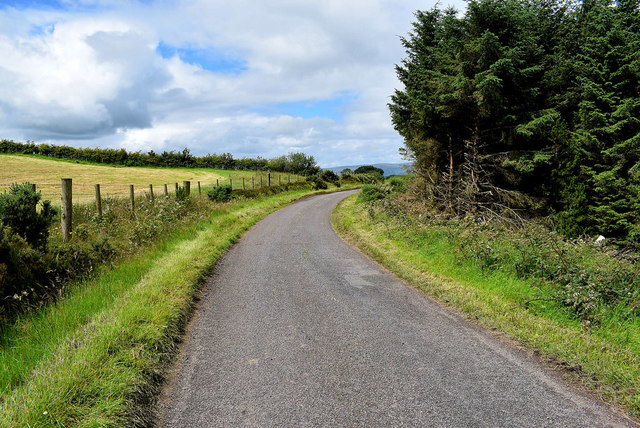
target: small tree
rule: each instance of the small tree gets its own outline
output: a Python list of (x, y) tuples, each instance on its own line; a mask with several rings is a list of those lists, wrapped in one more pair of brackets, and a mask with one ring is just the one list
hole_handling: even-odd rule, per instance
[(12, 232), (22, 237), (31, 245), (35, 248), (42, 249), (46, 244), (49, 234), (49, 229), (56, 214), (56, 210), (48, 200), (42, 201), (39, 212), (37, 208), (41, 198), (41, 193), (34, 191), (32, 185), (28, 183), (11, 185), (7, 194), (0, 195), (0, 223), (10, 228)]

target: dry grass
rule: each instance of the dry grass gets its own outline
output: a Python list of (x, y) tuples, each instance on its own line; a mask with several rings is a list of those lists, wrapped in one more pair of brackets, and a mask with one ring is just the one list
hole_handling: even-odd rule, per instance
[[(106, 166), (20, 155), (12, 155), (0, 154), (0, 192), (13, 183), (31, 182), (36, 184), (38, 190), (42, 192), (43, 198), (51, 200), (54, 205), (60, 205), (60, 178), (73, 178), (73, 203), (85, 203), (94, 201), (94, 184), (100, 184), (102, 197), (129, 197), (129, 185), (133, 184), (137, 194), (148, 192), (149, 184), (153, 185), (155, 195), (164, 192), (164, 184), (168, 184), (168, 191), (173, 193), (176, 182), (191, 181), (192, 191), (197, 191), (197, 182), (200, 181), (202, 187), (218, 184), (229, 184), (229, 178), (233, 178), (233, 188), (242, 188), (242, 180), (244, 176), (246, 188), (251, 188), (252, 184), (251, 177), (255, 177), (254, 186), (259, 187), (261, 173), (194, 168), (159, 168)], [(278, 184), (279, 175), (282, 184), (288, 180), (295, 181), (299, 177), (273, 173), (272, 184)], [(262, 182), (266, 186), (266, 178)]]

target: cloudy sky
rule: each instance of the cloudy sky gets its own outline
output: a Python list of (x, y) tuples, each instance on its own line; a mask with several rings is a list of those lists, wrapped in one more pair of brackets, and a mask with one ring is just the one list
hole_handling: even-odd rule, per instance
[[(432, 8), (436, 0), (389, 0), (183, 0), (0, 0), (0, 138), (71, 145), (78, 147), (110, 147), (146, 151), (181, 150), (187, 146), (194, 155), (229, 152), (236, 157), (272, 157), (298, 150), (312, 155), (324, 167), (355, 164), (402, 161), (397, 151), (403, 141), (392, 128), (386, 104), (398, 84), (393, 67), (405, 56), (398, 36), (408, 34), (415, 10)], [(442, 0), (439, 5), (464, 8), (463, 0)]]

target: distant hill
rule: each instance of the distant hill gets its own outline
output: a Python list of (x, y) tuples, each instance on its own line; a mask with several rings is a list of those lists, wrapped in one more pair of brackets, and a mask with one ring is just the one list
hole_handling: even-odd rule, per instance
[(408, 174), (407, 170), (412, 165), (409, 163), (380, 163), (376, 164), (366, 164), (347, 166), (343, 166), (327, 168), (323, 168), (326, 170), (330, 170), (338, 174), (343, 170), (348, 168), (349, 169), (354, 170), (360, 166), (367, 165), (373, 165), (374, 167), (381, 168), (384, 172), (385, 177), (392, 175), (404, 175)]

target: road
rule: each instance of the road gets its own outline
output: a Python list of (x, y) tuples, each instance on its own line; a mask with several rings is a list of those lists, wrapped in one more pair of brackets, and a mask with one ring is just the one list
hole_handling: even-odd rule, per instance
[(174, 372), (159, 403), (159, 427), (304, 426), (410, 426), (451, 427), (484, 426), (504, 427), (545, 426), (570, 427), (620, 426), (624, 423), (602, 405), (569, 387), (522, 352), (506, 346), (490, 334), (448, 312), (344, 243), (331, 229), (330, 212), (337, 203), (353, 191), (308, 198), (275, 213), (260, 222), (223, 257), (203, 291)]

